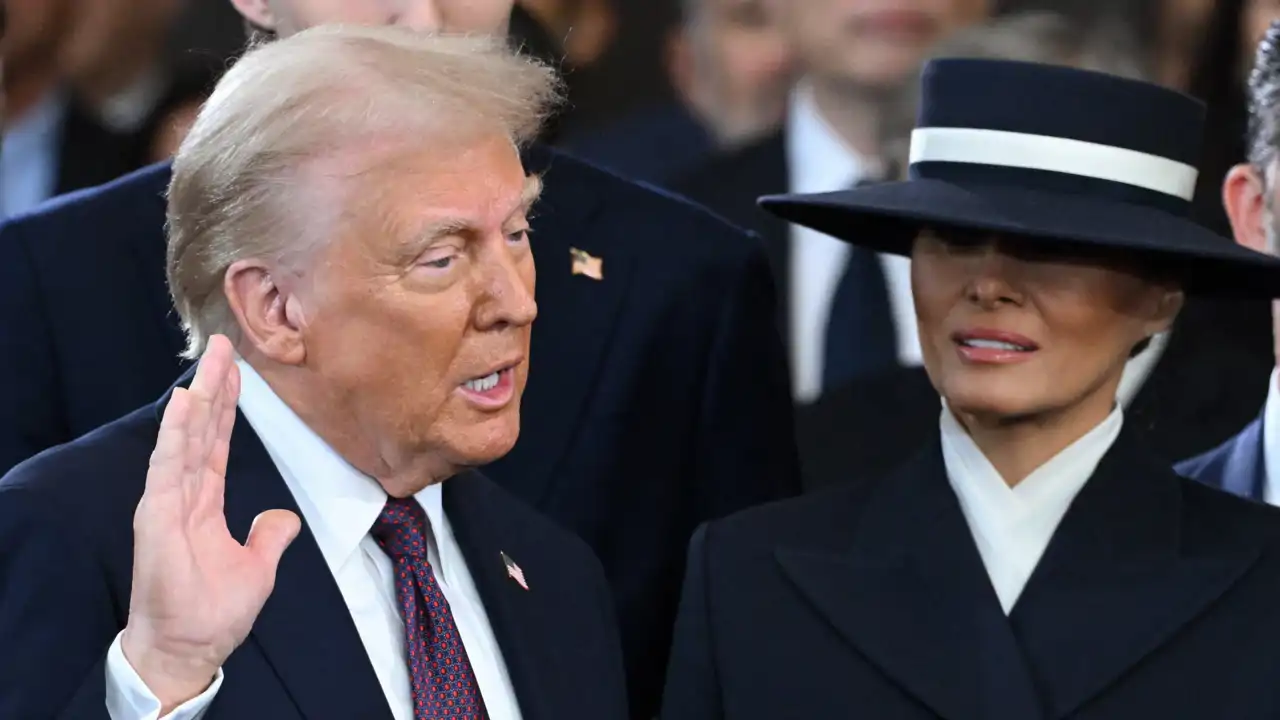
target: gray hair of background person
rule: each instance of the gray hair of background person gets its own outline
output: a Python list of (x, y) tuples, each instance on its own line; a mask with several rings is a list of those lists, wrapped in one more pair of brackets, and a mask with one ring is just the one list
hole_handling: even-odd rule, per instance
[(1280, 20), (1271, 24), (1256, 51), (1254, 64), (1249, 76), (1247, 88), (1248, 98), (1247, 149), (1249, 163), (1254, 167), (1264, 184), (1263, 197), (1271, 216), (1271, 221), (1266, 230), (1267, 251), (1280, 254), (1280, 221), (1276, 217), (1275, 196), (1275, 183), (1277, 159), (1280, 155)]
[[(1274, 176), (1277, 157), (1280, 152), (1280, 21), (1272, 23), (1256, 51), (1255, 61), (1248, 80), (1248, 119), (1247, 144), (1248, 160), (1271, 187)], [(1272, 192), (1266, 192), (1267, 201), (1272, 202)]]
[(316, 248), (334, 235), (346, 213), (357, 205), (343, 194), (355, 188), (359, 171), (349, 170), (350, 161), (387, 143), (403, 142), (453, 147), (490, 134), (506, 135), (516, 147), (532, 141), (560, 98), (560, 89), (554, 72), (542, 63), (513, 53), (500, 39), (430, 35), (394, 27), (318, 27), (253, 49), (227, 72), (210, 96), (174, 159), (168, 202), (167, 275), (171, 293), (187, 334), (186, 358), (198, 358), (211, 334), (226, 334), (236, 343), (240, 333), (223, 291), (224, 274), (233, 263), (248, 258), (269, 259), (281, 267), (300, 268)]
[[(1111, 16), (1093, 21), (1069, 18), (1061, 14), (1037, 11), (1007, 15), (957, 32), (937, 47), (931, 57), (958, 57), (1011, 60), (1069, 66), (1098, 71), (1135, 79), (1147, 79), (1145, 55), (1134, 39), (1136, 31)], [(905, 175), (911, 135), (914, 128), (919, 100), (919, 83), (913, 78), (893, 101), (881, 129), (881, 144), (883, 156), (896, 177)]]

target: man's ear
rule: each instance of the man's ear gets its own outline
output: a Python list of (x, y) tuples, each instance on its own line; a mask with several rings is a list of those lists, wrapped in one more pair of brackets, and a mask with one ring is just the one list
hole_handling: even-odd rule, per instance
[(1230, 223), (1235, 241), (1242, 246), (1261, 252), (1268, 252), (1268, 232), (1271, 221), (1266, 194), (1266, 181), (1252, 164), (1243, 163), (1235, 166), (1229, 171), (1223, 183), (1222, 194), (1223, 203)]
[(277, 19), (267, 0), (231, 0), (232, 6), (252, 25), (265, 30), (276, 31)]
[(283, 290), (266, 265), (256, 260), (242, 260), (230, 265), (224, 277), (224, 293), (241, 331), (244, 344), (258, 353), (280, 364), (289, 365), (300, 365), (306, 358), (304, 338), (305, 318), (298, 299)]

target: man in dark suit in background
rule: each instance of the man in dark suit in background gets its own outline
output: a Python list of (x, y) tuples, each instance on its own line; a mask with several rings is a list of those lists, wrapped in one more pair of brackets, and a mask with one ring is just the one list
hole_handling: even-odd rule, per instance
[[(1258, 49), (1249, 82), (1248, 161), (1232, 168), (1225, 178), (1222, 196), (1235, 241), (1259, 252), (1280, 253), (1280, 221), (1275, 212), (1277, 195), (1276, 172), (1280, 157), (1280, 23), (1272, 24)], [(1262, 410), (1244, 429), (1215, 449), (1180, 464), (1176, 469), (1182, 474), (1239, 495), (1280, 506), (1280, 345), (1276, 345), (1277, 369), (1272, 372), (1268, 385), (1258, 393), (1257, 400), (1265, 399)], [(1280, 330), (1280, 307), (1273, 306), (1273, 327)]]
[[(543, 175), (545, 190), (533, 213), (531, 242), (538, 270), (539, 313), (531, 357), (531, 381), (523, 399), (528, 421), (513, 452), (484, 469), (497, 483), (586, 539), (605, 565), (618, 606), (634, 714), (648, 718), (657, 706), (687, 543), (698, 521), (799, 492), (785, 359), (775, 327), (759, 319), (773, 315), (775, 300), (766, 257), (759, 244), (699, 208), (630, 183), (536, 144), (522, 153), (527, 171)], [(164, 280), (164, 195), (170, 167), (158, 165), (107, 186), (65, 199), (0, 229), (0, 396), (0, 466), (7, 467), (54, 444), (66, 442), (155, 399), (183, 372), (183, 340)], [(419, 0), (423, 15), (379, 16), (365, 2), (323, 3), (341, 19), (374, 23), (398, 21), (462, 31), (501, 32), (511, 0)], [(286, 36), (302, 13), (284, 19), (264, 14), (266, 3), (236, 0), (237, 6), (259, 25), (273, 23)], [(269, 5), (314, 11), (315, 4), (301, 1)]]
[(791, 77), (790, 49), (772, 14), (766, 11), (767, 0), (681, 0), (681, 21), (668, 40), (667, 68), (678, 98), (670, 103), (636, 114), (605, 129), (566, 138), (566, 147), (572, 152), (627, 177), (663, 185), (705, 162), (712, 153), (743, 145), (773, 132), (781, 121)]
[[(798, 401), (808, 402), (857, 376), (898, 365), (920, 366), (906, 261), (855, 249), (826, 236), (771, 218), (755, 207), (758, 196), (786, 192), (823, 192), (888, 178), (879, 140), (879, 127), (894, 92), (917, 69), (928, 51), (954, 30), (981, 19), (988, 11), (989, 0), (908, 0), (892, 3), (864, 0), (771, 1), (774, 14), (790, 44), (800, 79), (792, 95), (785, 124), (780, 132), (711, 161), (669, 185), (674, 190), (706, 206), (739, 225), (764, 235), (782, 300), (781, 324), (790, 355), (794, 394)], [(844, 284), (856, 290), (842, 295), (843, 305), (834, 304), (837, 286)]]
[(487, 39), (430, 37), (404, 28), (346, 26), (305, 31), (252, 52), (233, 68), (205, 106), (174, 162), (167, 271), (197, 367), (160, 401), (21, 465), (0, 481), (0, 711), (2, 717), (134, 720), (159, 717), (431, 720), (625, 718), (627, 711), (621, 650), (606, 578), (586, 544), (470, 469), (506, 453), (519, 436), (531, 325), (537, 314), (527, 215), (541, 182), (525, 173), (515, 146), (534, 137), (554, 87), (554, 73)]

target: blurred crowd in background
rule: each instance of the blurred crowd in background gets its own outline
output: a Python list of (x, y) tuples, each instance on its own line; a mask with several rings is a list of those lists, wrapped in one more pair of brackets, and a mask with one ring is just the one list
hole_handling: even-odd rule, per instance
[[(817, 86), (900, 85), (945, 36), (964, 27), (1011, 15), (1050, 11), (1072, 27), (1064, 33), (1080, 52), (1096, 47), (1116, 57), (1106, 62), (1203, 98), (1211, 106), (1212, 128), (1206, 147), (1204, 221), (1222, 226), (1216, 195), (1224, 169), (1243, 156), (1243, 76), (1255, 44), (1280, 6), (1272, 0), (523, 0), (512, 22), (513, 40), (561, 67), (571, 100), (552, 128), (552, 141), (626, 175), (660, 184), (675, 183), (711, 155), (732, 151), (779, 132), (795, 87), (807, 79)], [(8, 17), (3, 49), (7, 110), (4, 127), (4, 179), (39, 165), (38, 148), (58, 146), (59, 161), (46, 182), (6, 182), (0, 217), (20, 212), (50, 195), (97, 183), (172, 154), (205, 94), (246, 42), (246, 29), (230, 3), (219, 0), (3, 0)], [(40, 137), (44, 128), (61, 126), (60, 137)]]
[[(755, 209), (755, 198), (771, 193), (835, 190), (850, 183), (890, 179), (904, 166), (914, 111), (914, 81), (923, 62), (936, 55), (983, 56), (1074, 65), (1155, 81), (1204, 99), (1209, 117), (1195, 219), (1229, 236), (1219, 191), (1226, 169), (1245, 158), (1245, 78), (1255, 47), (1280, 8), (1277, 0), (520, 0), (511, 21), (511, 41), (560, 69), (569, 99), (542, 139), (621, 175), (671, 189), (762, 235), (773, 252), (797, 402), (809, 403), (849, 378), (822, 377), (822, 339), (849, 249), (842, 243), (809, 237), (803, 251), (786, 256), (789, 229)], [(6, 17), (2, 44), (5, 99), (3, 152), (0, 156), (0, 219), (20, 213), (57, 194), (99, 184), (172, 155), (212, 86), (255, 34), (226, 0), (3, 0)], [(1270, 367), (1272, 350), (1265, 305), (1257, 304), (1222, 316), (1243, 329), (1232, 341)], [(891, 311), (876, 311), (897, 325), (898, 364), (917, 365), (913, 324)], [(824, 367), (856, 367), (847, 358)]]

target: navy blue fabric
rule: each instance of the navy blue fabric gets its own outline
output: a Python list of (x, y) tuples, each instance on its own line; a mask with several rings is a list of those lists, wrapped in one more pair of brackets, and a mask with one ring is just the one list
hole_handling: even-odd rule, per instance
[(801, 498), (754, 509), (701, 528), (692, 543), (662, 715), (664, 720), (734, 720), (855, 717), (907, 720), (1090, 720), (1169, 717), (1184, 720), (1263, 720), (1280, 714), (1280, 612), (1280, 512), (1176, 476), (1126, 429), (1068, 510), (1013, 611), (1005, 617), (946, 474), (938, 442), (883, 480), (863, 478)]
[(608, 169), (624, 177), (665, 186), (687, 169), (696, 166), (715, 150), (714, 138), (682, 104), (673, 103), (626, 118), (607, 128), (587, 134), (565, 138), (561, 144), (568, 152)]
[(1066, 138), (1129, 149), (1163, 157), (1193, 166), (1199, 165), (1205, 109), (1200, 101), (1170, 89), (1152, 84), (1074, 68), (1007, 61), (947, 58), (930, 61), (921, 76), (922, 96), (916, 127), (950, 127), (989, 129)]
[[(0, 717), (105, 720), (105, 657), (110, 644), (126, 623), (130, 600), (133, 551), (132, 519), (143, 488), (164, 399), (71, 443), (39, 455), (0, 479), (0, 638)], [(613, 604), (602, 567), (586, 545), (473, 471), (444, 482), (444, 506), (503, 653), (523, 716), (528, 720), (573, 717), (626, 718), (625, 678)], [(283, 555), (274, 588), (246, 641), (224, 662), (224, 683), (205, 715), (205, 720), (358, 718), (391, 720), (390, 709), (343, 598), (308, 526)], [(250, 424), (241, 415), (234, 430), (225, 491), (225, 510), (231, 534), (243, 543), (255, 516), (268, 509), (300, 510)], [(501, 552), (519, 560), (531, 586), (526, 591), (507, 577)]]
[[(656, 711), (688, 539), (699, 522), (800, 491), (784, 348), (774, 322), (776, 300), (766, 253), (759, 242), (697, 207), (539, 146), (525, 153), (526, 167), (543, 174), (545, 190), (532, 218), (539, 315), (534, 328), (522, 436), (510, 455), (483, 469), (495, 482), (587, 541), (606, 567), (618, 606), (634, 711), (641, 718)], [(163, 228), (168, 166), (156, 166), (105, 187), (78, 194), (0, 228), (0, 409), (0, 472), (45, 448), (71, 440), (156, 398), (186, 367), (177, 358), (183, 342), (165, 285)], [(570, 248), (578, 248), (603, 259), (603, 281), (571, 274)]]
[(1175, 469), (1181, 475), (1242, 497), (1261, 502), (1265, 500), (1264, 494), (1267, 482), (1266, 466), (1264, 452), (1264, 417), (1259, 417), (1239, 433), (1212, 450), (1179, 463)]
[(878, 254), (864, 248), (854, 247), (833, 297), (825, 333), (822, 386), (824, 393), (843, 386), (857, 378), (892, 368), (897, 364), (896, 331), (882, 263)]

